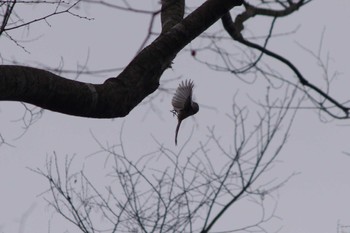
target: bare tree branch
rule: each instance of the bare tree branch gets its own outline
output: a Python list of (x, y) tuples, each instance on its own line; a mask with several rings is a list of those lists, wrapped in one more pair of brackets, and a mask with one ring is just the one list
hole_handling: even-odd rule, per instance
[[(266, 97), (265, 104), (261, 106), (256, 124), (249, 124), (247, 109), (233, 104), (233, 113), (229, 114), (235, 134), (235, 150), (227, 149), (232, 147), (222, 143), (213, 128), (209, 128), (208, 141), (199, 145), (195, 150), (186, 152), (184, 148), (177, 153), (157, 142), (159, 149), (142, 155), (133, 161), (125, 152), (121, 130), (120, 143), (112, 146), (100, 142), (94, 137), (99, 147), (98, 156), (102, 153), (110, 159), (108, 173), (112, 183), (101, 189), (91, 182), (85, 172), (72, 172), (72, 158), (66, 158), (64, 169), (60, 169), (56, 155), (48, 161), (46, 173), (39, 169), (35, 170), (49, 182), (51, 198), (45, 197), (58, 213), (85, 232), (209, 232), (213, 231), (219, 220), (233, 211), (236, 203), (252, 198), (261, 210), (261, 215), (259, 219), (244, 227), (234, 223), (229, 224), (228, 232), (243, 230), (255, 230), (259, 229), (264, 232), (264, 224), (275, 217), (273, 208), (269, 215), (265, 209), (264, 201), (269, 195), (287, 182), (293, 175), (278, 181), (274, 180), (263, 184), (258, 182), (271, 166), (285, 144), (296, 112), (289, 114), (291, 105), (295, 100), (295, 90), (286, 92), (285, 97), (281, 100), (271, 100), (268, 93)], [(99, 222), (97, 216), (103, 216), (104, 222)]]
[(186, 46), (191, 41), (220, 18), (233, 7), (242, 4), (242, 1), (222, 0), (219, 2), (215, 0), (209, 0), (178, 24), (166, 32), (161, 34), (153, 43), (140, 52), (118, 77), (108, 79), (102, 84), (92, 84), (69, 80), (44, 70), (20, 66), (0, 66), (0, 100), (4, 100), (21, 101), (33, 104), (46, 109), (72, 115), (85, 117), (104, 118), (124, 117), (147, 96), (157, 90), (159, 84), (159, 80), (164, 70), (168, 68), (178, 52)]
[[(266, 46), (261, 46), (245, 39), (241, 33), (244, 27), (243, 24), (248, 19), (257, 15), (271, 16), (275, 18), (278, 17), (282, 17), (290, 14), (299, 9), (303, 5), (310, 1), (301, 0), (296, 3), (291, 2), (290, 5), (283, 10), (279, 11), (259, 8), (252, 6), (245, 2), (244, 5), (246, 8), (246, 10), (235, 18), (234, 22), (229, 12), (222, 17), (222, 22), (225, 29), (233, 39), (247, 46), (258, 50), (265, 54), (278, 60), (288, 66), (292, 70), (299, 80), (299, 81), (304, 87), (304, 88), (308, 88), (318, 94), (327, 101), (335, 106), (341, 113), (337, 113), (331, 112), (328, 108), (324, 106), (324, 101), (314, 101), (318, 106), (321, 109), (333, 117), (339, 119), (345, 119), (349, 118), (350, 114), (350, 108), (344, 105), (338, 101), (318, 87), (306, 79), (295, 65), (286, 58), (266, 48)], [(309, 89), (305, 89), (305, 92), (309, 92)]]

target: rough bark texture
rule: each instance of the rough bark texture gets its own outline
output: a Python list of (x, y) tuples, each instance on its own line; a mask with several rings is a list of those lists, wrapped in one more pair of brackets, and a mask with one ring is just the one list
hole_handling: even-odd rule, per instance
[(69, 80), (44, 70), (29, 67), (19, 66), (10, 66), (4, 65), (0, 66), (0, 100), (21, 101), (33, 104), (43, 108), (71, 115), (86, 117), (101, 118), (112, 118), (125, 116), (146, 97), (157, 89), (159, 85), (159, 80), (165, 69), (169, 67), (176, 54), (195, 38), (219, 19), (232, 8), (242, 4), (242, 0), (208, 0), (201, 6), (179, 23), (167, 29), (151, 44), (140, 52), (130, 63), (118, 77), (108, 79), (102, 84), (92, 84)]
[(166, 32), (182, 20), (184, 15), (185, 1), (186, 0), (162, 0), (161, 19), (162, 29), (162, 33)]

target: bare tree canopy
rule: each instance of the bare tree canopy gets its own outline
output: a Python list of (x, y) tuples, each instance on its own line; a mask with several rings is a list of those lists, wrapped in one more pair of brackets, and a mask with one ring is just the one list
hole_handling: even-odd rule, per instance
[[(319, 70), (315, 75), (294, 57), (292, 49), (277, 45), (279, 38), (293, 38), (299, 27), (275, 30), (286, 19), (292, 19), (317, 1), (309, 0), (200, 0), (196, 1), (174, 0), (42, 0), (35, 1), (9, 0), (0, 2), (0, 38), (10, 43), (24, 54), (31, 54), (23, 44), (35, 44), (44, 48), (39, 59), (13, 58), (11, 52), (0, 52), (0, 95), (1, 113), (0, 143), (0, 155), (21, 151), (27, 159), (37, 153), (42, 166), (28, 165), (31, 174), (46, 184), (44, 188), (33, 185), (28, 192), (35, 190), (35, 198), (43, 199), (53, 215), (48, 217), (48, 228), (60, 231), (61, 226), (52, 220), (54, 215), (78, 232), (181, 232), (185, 233), (234, 232), (278, 232), (281, 226), (272, 222), (279, 218), (276, 213), (278, 199), (276, 192), (298, 173), (297, 168), (303, 164), (310, 151), (300, 151), (301, 144), (314, 142), (320, 150), (328, 146), (311, 137), (305, 125), (311, 123), (304, 118), (301, 133), (309, 136), (309, 142), (297, 134), (298, 140), (288, 152), (286, 157), (302, 157), (302, 163), (291, 166), (287, 172), (274, 173), (276, 165), (290, 138), (294, 124), (301, 109), (310, 110), (317, 122), (350, 118), (350, 94), (339, 95), (332, 81), (338, 74), (330, 72), (328, 60), (322, 56), (324, 30), (314, 43), (318, 45), (319, 52), (297, 43), (300, 49), (309, 55)], [(63, 40), (54, 59), (61, 56), (59, 63), (46, 61), (51, 55), (38, 38), (20, 37), (41, 23), (47, 28), (63, 26), (53, 40), (45, 38), (52, 47)], [(79, 35), (80, 28), (68, 27), (72, 19), (86, 23), (89, 28), (86, 32), (99, 43), (90, 57), (89, 41), (81, 54), (75, 49), (80, 41), (69, 44), (74, 36), (83, 41), (86, 37)], [(74, 66), (69, 60), (69, 69), (62, 64), (71, 58), (62, 49), (72, 50), (80, 60), (86, 50), (86, 64)], [(106, 19), (103, 33), (93, 31), (91, 25), (94, 21), (89, 15), (97, 16)], [(29, 138), (29, 143), (16, 148), (16, 142), (25, 140), (31, 124), (46, 120)], [(137, 22), (137, 26), (129, 27), (129, 21), (119, 22), (126, 15)], [(28, 16), (22, 12), (35, 7), (40, 14)], [(101, 51), (92, 63), (87, 62), (102, 47), (110, 52)], [(192, 132), (186, 123), (181, 123), (184, 118), (192, 120)], [(12, 125), (6, 124), (7, 104)], [(20, 105), (20, 117), (15, 117), (14, 109)], [(41, 118), (45, 109), (54, 111), (47, 116)], [(144, 112), (154, 118), (144, 121)], [(318, 160), (305, 165), (317, 167)], [(101, 118), (120, 118), (126, 119), (101, 120)], [(67, 35), (65, 30), (74, 30), (73, 34)], [(40, 146), (40, 153), (31, 149)], [(0, 232), (7, 228), (0, 223)], [(311, 129), (316, 135), (322, 130)], [(12, 133), (15, 126), (19, 134)], [(247, 203), (253, 206), (250, 213)], [(30, 207), (23, 219), (29, 216)], [(126, 52), (118, 50), (127, 46)], [(123, 128), (130, 121), (132, 126)], [(41, 6), (49, 10), (41, 12)], [(110, 19), (107, 13), (115, 14)], [(98, 9), (102, 11), (87, 14)], [(81, 129), (74, 128), (81, 123)], [(344, 229), (339, 222), (338, 229)]]
[[(288, 66), (297, 77), (302, 91), (306, 92), (312, 102), (319, 108), (336, 118), (349, 118), (349, 107), (336, 99), (328, 93), (309, 81), (288, 59), (268, 49), (267, 44), (271, 34), (267, 36), (264, 45), (260, 45), (245, 39), (242, 33), (244, 29), (244, 23), (256, 16), (263, 16), (272, 18), (270, 33), (277, 19), (291, 15), (305, 5), (311, 2), (310, 0), (288, 1), (262, 1), (253, 5), (247, 1), (239, 0), (208, 0), (183, 19), (185, 5), (184, 1), (163, 0), (161, 9), (152, 14), (160, 13), (162, 22), (162, 33), (148, 46), (143, 49), (136, 56), (117, 77), (109, 78), (102, 84), (85, 83), (71, 80), (41, 69), (15, 65), (0, 65), (0, 100), (9, 100), (30, 103), (43, 108), (71, 115), (98, 118), (105, 118), (124, 117), (146, 97), (157, 90), (161, 76), (166, 69), (170, 67), (175, 55), (189, 43), (221, 18), (224, 30), (232, 37), (232, 43), (239, 43), (262, 52), (259, 58), (243, 69), (237, 69), (228, 67), (228, 71), (235, 73), (243, 73), (256, 66), (262, 55), (270, 56)], [(5, 9), (0, 33), (4, 34), (23, 25), (16, 25), (9, 24), (15, 5), (24, 3), (15, 1), (8, 1), (1, 6)], [(230, 13), (231, 9), (242, 4), (245, 9), (233, 19)], [(105, 4), (115, 8), (119, 6), (102, 1), (98, 1), (94, 3)], [(56, 13), (66, 13), (79, 2), (79, 0), (67, 9)], [(131, 12), (133, 9), (118, 7)], [(80, 1), (85, 2), (93, 4), (93, 1)]]

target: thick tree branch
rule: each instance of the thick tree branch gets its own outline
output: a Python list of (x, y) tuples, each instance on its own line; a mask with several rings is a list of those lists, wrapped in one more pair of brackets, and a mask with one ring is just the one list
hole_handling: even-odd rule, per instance
[(124, 117), (146, 97), (157, 89), (159, 85), (159, 79), (166, 68), (168, 68), (171, 62), (179, 51), (219, 19), (232, 8), (242, 4), (242, 0), (208, 0), (201, 6), (179, 23), (160, 35), (154, 42), (144, 49), (138, 54), (118, 77), (108, 79), (102, 84), (90, 84), (66, 79), (47, 71), (28, 67), (18, 66), (0, 66), (0, 100), (21, 101), (29, 103), (47, 109), (71, 115), (86, 117), (101, 118), (105, 118)]

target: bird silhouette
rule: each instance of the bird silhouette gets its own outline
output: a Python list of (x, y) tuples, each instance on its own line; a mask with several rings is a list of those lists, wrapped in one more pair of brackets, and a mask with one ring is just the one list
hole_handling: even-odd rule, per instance
[(197, 103), (192, 100), (192, 94), (194, 86), (193, 81), (189, 80), (185, 80), (180, 83), (172, 99), (172, 104), (173, 108), (172, 113), (177, 116), (178, 120), (178, 122), (175, 133), (175, 145), (177, 145), (177, 138), (179, 129), (182, 121), (188, 117), (195, 114), (199, 111), (199, 107)]

